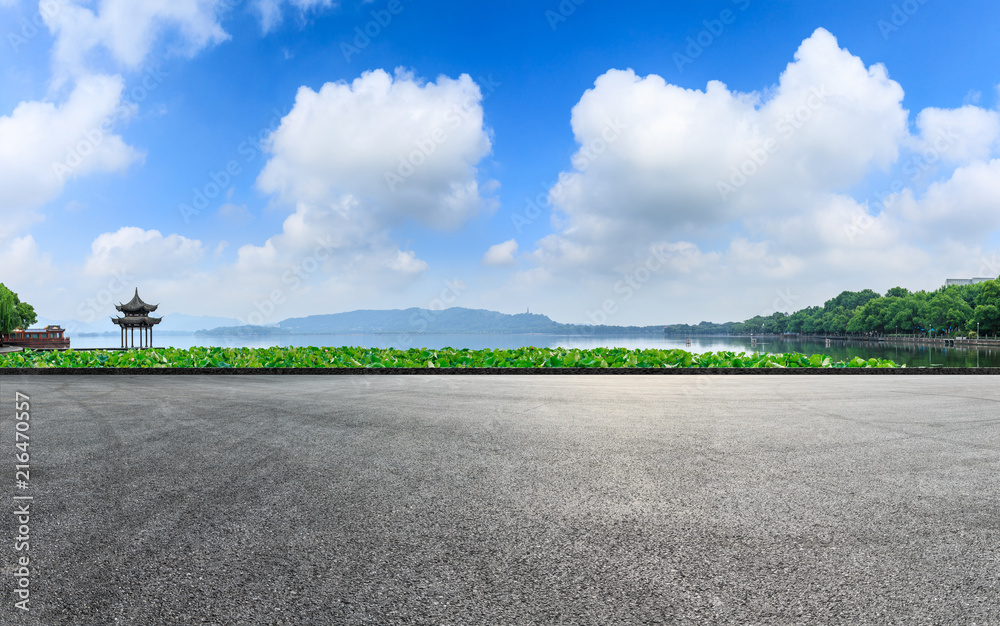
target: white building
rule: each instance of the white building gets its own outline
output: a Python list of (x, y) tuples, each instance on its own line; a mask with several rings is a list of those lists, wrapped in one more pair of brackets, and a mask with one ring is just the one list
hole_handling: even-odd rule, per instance
[(945, 287), (955, 285), (967, 285), (974, 284), (994, 279), (990, 277), (973, 277), (975, 278), (963, 279), (946, 279)]

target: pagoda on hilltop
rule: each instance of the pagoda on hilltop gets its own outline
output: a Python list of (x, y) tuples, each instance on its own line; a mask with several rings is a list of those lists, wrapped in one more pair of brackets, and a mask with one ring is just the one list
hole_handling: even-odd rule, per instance
[[(125, 317), (111, 318), (113, 323), (120, 326), (121, 332), (122, 348), (134, 347), (134, 333), (136, 329), (140, 330), (140, 348), (147, 347), (152, 347), (152, 331), (153, 325), (160, 323), (162, 318), (149, 317), (149, 314), (157, 309), (158, 305), (147, 304), (140, 298), (136, 289), (134, 297), (127, 303), (115, 305), (117, 310), (124, 313)], [(131, 335), (131, 346), (126, 345), (129, 335)], [(148, 343), (144, 340), (148, 338)]]

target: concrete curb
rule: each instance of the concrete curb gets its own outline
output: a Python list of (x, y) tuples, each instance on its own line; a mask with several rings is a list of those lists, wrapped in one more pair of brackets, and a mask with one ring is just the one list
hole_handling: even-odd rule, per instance
[(966, 368), (941, 368), (0, 368), (0, 375), (258, 375), (1000, 375), (1000, 367)]

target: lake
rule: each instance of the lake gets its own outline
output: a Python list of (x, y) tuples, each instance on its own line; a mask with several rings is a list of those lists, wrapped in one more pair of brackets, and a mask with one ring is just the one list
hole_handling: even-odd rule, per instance
[[(855, 356), (887, 358), (909, 367), (930, 366), (965, 367), (1000, 367), (1000, 350), (996, 347), (950, 347), (906, 343), (835, 341), (826, 349), (824, 340), (764, 337), (753, 348), (746, 337), (718, 337), (692, 338), (692, 345), (687, 347), (685, 338), (648, 336), (639, 337), (519, 334), (420, 334), (410, 333), (382, 334), (296, 335), (273, 338), (210, 337), (193, 335), (171, 336), (154, 334), (154, 345), (181, 348), (200, 346), (245, 347), (259, 348), (277, 346), (321, 346), (330, 347), (351, 346), (406, 349), (413, 348), (432, 348), (505, 349), (532, 346), (536, 347), (588, 349), (598, 347), (621, 347), (631, 349), (668, 349), (681, 348), (697, 353), (721, 351), (822, 354), (831, 356), (835, 361), (851, 359)], [(118, 334), (112, 336), (71, 338), (73, 348), (119, 347), (120, 341)]]

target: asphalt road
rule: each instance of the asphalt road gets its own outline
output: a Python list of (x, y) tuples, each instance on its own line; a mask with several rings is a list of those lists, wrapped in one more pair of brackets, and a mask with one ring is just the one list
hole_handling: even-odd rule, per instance
[[(491, 376), (6, 376), (0, 383), (0, 473), (4, 513), (0, 520), (0, 624), (605, 624), (628, 623), (813, 624), (1000, 624), (1000, 380), (994, 376), (713, 377)], [(30, 493), (30, 613), (15, 609), (15, 500)], [(14, 392), (30, 395), (30, 487), (14, 490)]]

